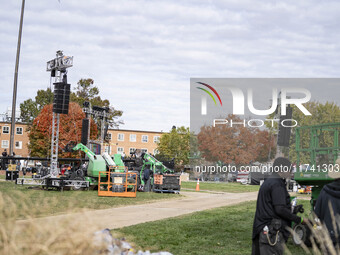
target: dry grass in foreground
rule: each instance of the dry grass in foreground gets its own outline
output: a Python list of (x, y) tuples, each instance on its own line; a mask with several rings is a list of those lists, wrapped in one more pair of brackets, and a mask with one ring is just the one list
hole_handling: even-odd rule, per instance
[[(320, 221), (317, 216), (313, 212), (313, 217), (309, 223), (307, 224), (311, 234), (308, 241), (311, 247), (311, 250), (307, 247), (306, 243), (302, 242), (301, 246), (305, 253), (305, 254), (324, 255), (340, 255), (340, 233), (338, 233), (338, 229), (340, 229), (340, 214), (335, 214), (333, 208), (329, 202), (329, 206), (332, 219), (332, 225), (334, 232), (335, 240), (338, 240), (338, 242), (334, 243), (328, 230), (325, 224)], [(294, 234), (291, 228), (290, 231), (294, 236)], [(288, 251), (287, 254), (293, 254)]]
[[(32, 255), (53, 254), (57, 255), (66, 254), (74, 255), (72, 254), (98, 254), (98, 250), (105, 250), (105, 244), (95, 243), (93, 233), (97, 230), (93, 224), (91, 224), (91, 219), (87, 219), (88, 224), (82, 225), (72, 222), (71, 218), (67, 219), (66, 216), (64, 221), (56, 223), (52, 220), (45, 224), (37, 224), (31, 215), (31, 209), (42, 205), (37, 203), (35, 204), (27, 200), (23, 200), (19, 207), (12, 198), (4, 194), (0, 193), (0, 254), (13, 255)], [(18, 223), (17, 219), (19, 215), (25, 215), (26, 221)]]

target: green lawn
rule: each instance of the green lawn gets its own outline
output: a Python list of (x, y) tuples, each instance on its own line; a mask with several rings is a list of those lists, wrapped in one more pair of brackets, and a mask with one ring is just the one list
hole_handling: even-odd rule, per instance
[[(215, 182), (217, 183), (209, 182), (200, 182), (200, 190), (202, 191), (206, 190), (213, 191), (232, 192), (232, 193), (249, 192), (258, 191), (260, 187), (259, 185), (244, 185), (240, 183), (233, 183)], [(182, 182), (181, 184), (181, 188), (182, 190), (189, 189), (195, 189), (196, 187), (196, 182)]]
[[(251, 243), (252, 227), (256, 203), (256, 201), (243, 203), (238, 205), (210, 210), (164, 220), (127, 227), (114, 231), (113, 234), (119, 237), (125, 236), (128, 241), (133, 243), (137, 249), (156, 251), (168, 251), (176, 255), (192, 254), (193, 255), (200, 254), (204, 255), (209, 254), (251, 254)], [(300, 247), (295, 247), (290, 240), (288, 243), (288, 247), (292, 254), (305, 254)], [(306, 211), (309, 211), (309, 201), (299, 201), (299, 203), (303, 203)]]
[(0, 181), (0, 195), (9, 197), (16, 205), (18, 209), (18, 217), (22, 217), (26, 216), (27, 210), (23, 210), (22, 214), (20, 208), (27, 206), (30, 208), (29, 213), (31, 217), (50, 215), (66, 212), (74, 211), (79, 211), (82, 209), (103, 209), (113, 207), (124, 206), (149, 202), (157, 200), (168, 199), (175, 199), (180, 197), (180, 195), (172, 194), (164, 194), (149, 192), (151, 193), (137, 192), (137, 198), (102, 197), (98, 197), (97, 192), (93, 190), (87, 191), (64, 191), (64, 192), (49, 190), (50, 191), (42, 190), (37, 188), (31, 189), (26, 186), (16, 185), (12, 182), (8, 182)]

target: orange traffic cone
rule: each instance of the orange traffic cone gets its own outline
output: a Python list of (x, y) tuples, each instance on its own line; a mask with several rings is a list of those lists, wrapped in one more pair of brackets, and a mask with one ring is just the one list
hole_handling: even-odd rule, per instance
[(199, 191), (199, 179), (197, 179), (196, 191)]

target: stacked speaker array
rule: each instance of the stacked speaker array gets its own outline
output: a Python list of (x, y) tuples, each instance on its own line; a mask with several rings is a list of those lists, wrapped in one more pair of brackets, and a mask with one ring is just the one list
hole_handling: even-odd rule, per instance
[(83, 119), (82, 121), (82, 125), (81, 142), (82, 144), (87, 145), (88, 141), (88, 133), (90, 122), (89, 124), (89, 119)]
[(55, 113), (64, 114), (68, 114), (69, 107), (70, 93), (70, 84), (67, 84), (67, 82), (57, 82), (59, 83), (54, 83), (54, 92), (53, 111)]

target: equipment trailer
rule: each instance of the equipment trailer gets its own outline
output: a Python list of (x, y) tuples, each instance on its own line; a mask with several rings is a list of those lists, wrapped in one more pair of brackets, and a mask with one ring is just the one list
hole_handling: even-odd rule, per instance
[(86, 189), (90, 189), (90, 185), (88, 181), (79, 180), (77, 179), (71, 180), (66, 177), (51, 177), (49, 175), (39, 178), (17, 178), (16, 183), (17, 184), (24, 185), (37, 186), (41, 186), (45, 189), (57, 189), (62, 191), (65, 187), (68, 187), (74, 190)]

